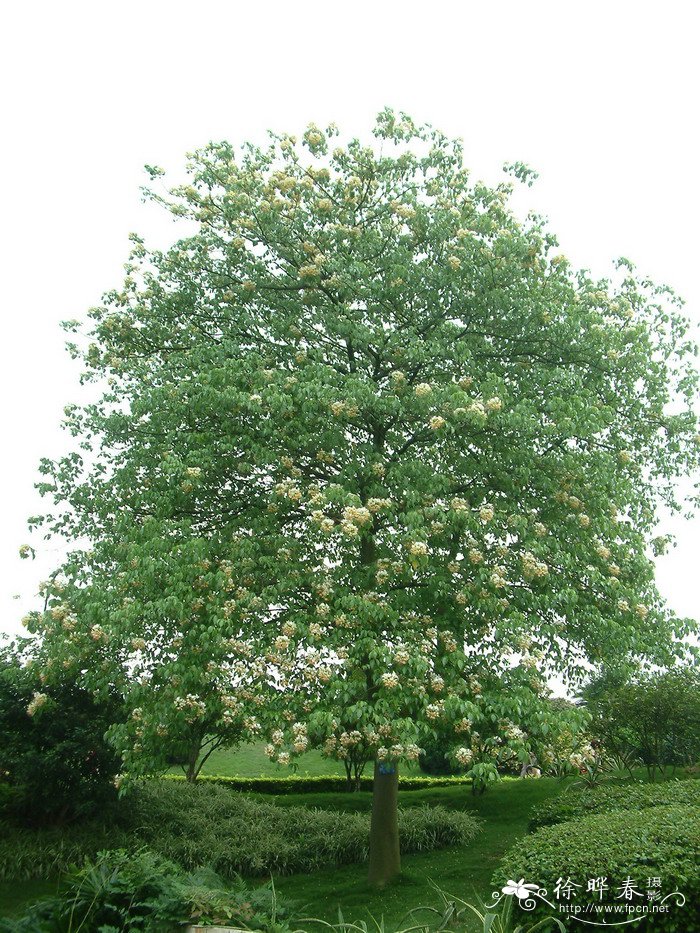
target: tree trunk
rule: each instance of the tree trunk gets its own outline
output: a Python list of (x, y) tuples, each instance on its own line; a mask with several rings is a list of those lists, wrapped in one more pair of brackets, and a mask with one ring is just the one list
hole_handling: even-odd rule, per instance
[(197, 766), (201, 745), (202, 744), (198, 741), (190, 747), (188, 758), (187, 767), (185, 771), (187, 783), (192, 783), (196, 782), (198, 776), (199, 770)]
[(370, 838), (370, 851), (368, 880), (371, 886), (382, 888), (399, 874), (401, 869), (398, 827), (398, 767), (396, 763), (375, 762)]

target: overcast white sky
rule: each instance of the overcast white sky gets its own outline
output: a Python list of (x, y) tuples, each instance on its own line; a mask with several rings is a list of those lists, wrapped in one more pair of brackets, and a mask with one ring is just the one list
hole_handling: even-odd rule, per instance
[[(689, 2), (458, 2), (269, 2), (129, 0), (85, 2), (15, 3), (3, 16), (0, 45), (3, 97), (0, 156), (3, 214), (1, 226), (2, 380), (4, 454), (0, 460), (0, 481), (4, 502), (0, 532), (0, 631), (17, 632), (21, 615), (36, 604), (36, 588), (57, 560), (57, 552), (27, 536), (25, 519), (42, 508), (33, 488), (39, 456), (59, 453), (66, 442), (58, 428), (64, 404), (80, 400), (75, 367), (64, 352), (59, 320), (81, 317), (106, 289), (120, 283), (130, 230), (162, 238), (173, 228), (138, 196), (146, 161), (179, 172), (186, 152), (214, 139), (261, 138), (266, 128), (298, 132), (309, 121), (336, 121), (348, 132), (367, 134), (377, 111), (388, 104), (464, 139), (468, 162), (478, 176), (493, 180), (505, 161), (523, 160), (541, 173), (528, 195), (532, 207), (548, 216), (572, 262), (605, 274), (613, 257), (625, 254), (654, 279), (671, 284), (688, 301), (687, 314), (700, 322), (697, 94), (699, 83), (695, 5)], [(697, 616), (697, 555), (700, 551), (700, 522), (672, 522), (679, 546), (658, 562), (660, 587), (678, 613)], [(19, 561), (17, 550), (27, 540), (39, 549), (37, 562)]]

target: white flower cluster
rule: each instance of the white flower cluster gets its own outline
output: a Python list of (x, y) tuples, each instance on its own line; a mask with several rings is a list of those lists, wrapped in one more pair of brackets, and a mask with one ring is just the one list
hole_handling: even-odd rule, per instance
[(480, 508), (479, 513), (479, 517), (482, 523), (487, 523), (493, 520), (495, 514), (495, 510), (492, 504), (485, 504)]
[(348, 522), (358, 526), (363, 526), (372, 523), (372, 515), (370, 510), (366, 507), (346, 506), (342, 514), (343, 522)]
[(296, 752), (299, 753), (306, 751), (308, 744), (307, 728), (305, 724), (299, 722), (295, 722), (292, 727), (293, 737), (293, 747)]
[(525, 551), (521, 556), (523, 574), (526, 579), (539, 578), (547, 576), (549, 569), (546, 563), (537, 559), (531, 552)]
[(38, 710), (46, 704), (48, 697), (46, 694), (39, 692), (35, 692), (32, 697), (27, 707), (27, 714), (32, 717)]
[(290, 480), (283, 481), (275, 486), (275, 494), (281, 498), (286, 498), (293, 502), (297, 502), (301, 501), (303, 495), (301, 490)]
[(178, 697), (173, 701), (173, 705), (176, 709), (187, 713), (186, 720), (191, 721), (205, 714), (206, 710), (206, 703), (192, 694), (189, 694), (185, 697)]
[(416, 396), (421, 397), (425, 397), (432, 393), (432, 386), (428, 383), (421, 383), (416, 386), (415, 391)]
[(580, 770), (584, 768), (588, 764), (594, 761), (596, 756), (594, 750), (591, 745), (584, 745), (579, 751), (571, 754), (569, 758), (569, 763), (574, 767)]
[(471, 749), (464, 747), (460, 747), (455, 751), (454, 756), (457, 762), (462, 766), (468, 766), (473, 761), (473, 753)]
[(508, 582), (505, 575), (505, 567), (497, 566), (490, 575), (490, 579), (491, 585), (498, 589), (507, 586)]
[(412, 556), (419, 557), (427, 556), (428, 552), (428, 546), (426, 542), (418, 541), (414, 541), (410, 543), (408, 548), (409, 552)]
[(469, 508), (469, 504), (467, 500), (459, 497), (456, 497), (451, 500), (451, 507), (454, 511), (461, 512), (466, 512)]
[(432, 416), (429, 422), (430, 429), (436, 431), (441, 429), (445, 426), (446, 422), (444, 418), (440, 416)]
[(386, 672), (381, 675), (380, 681), (381, 680), (382, 685), (388, 689), (393, 689), (399, 686), (400, 679), (397, 673), (393, 672)]
[(367, 500), (367, 509), (372, 513), (376, 513), (391, 506), (392, 502), (389, 498), (374, 497)]

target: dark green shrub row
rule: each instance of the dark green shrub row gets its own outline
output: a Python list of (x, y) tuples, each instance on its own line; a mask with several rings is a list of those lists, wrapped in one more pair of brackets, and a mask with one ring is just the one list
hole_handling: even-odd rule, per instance
[[(295, 806), (283, 807), (211, 784), (195, 786), (173, 781), (158, 781), (143, 785), (122, 801), (117, 820), (108, 827), (97, 823), (35, 832), (7, 827), (0, 839), (0, 879), (49, 877), (86, 857), (93, 857), (101, 849), (146, 846), (190, 871), (205, 865), (227, 878), (239, 873), (250, 875), (310, 871), (331, 865), (362, 862), (368, 857), (369, 815)], [(403, 852), (414, 852), (470, 842), (479, 831), (479, 822), (469, 814), (440, 807), (411, 807), (399, 812), (399, 827)]]
[(615, 785), (605, 785), (589, 790), (569, 790), (556, 797), (545, 801), (534, 810), (529, 824), (531, 830), (593, 814), (622, 810), (639, 810), (657, 806), (686, 805), (700, 807), (700, 781), (694, 780)]
[[(347, 790), (346, 778), (336, 775), (304, 776), (292, 776), (276, 778), (260, 777), (243, 778), (239, 777), (211, 775), (203, 775), (198, 778), (197, 784), (219, 784), (239, 791), (269, 794), (289, 794), (296, 793), (341, 792)], [(400, 790), (417, 790), (435, 787), (471, 784), (471, 779), (463, 777), (433, 777), (421, 776), (411, 777), (399, 776)], [(373, 787), (373, 777), (361, 777), (360, 782), (360, 790), (371, 791)], [(167, 774), (165, 780), (184, 783), (185, 779), (183, 775)]]
[[(683, 907), (672, 906), (668, 915), (657, 915), (648, 921), (647, 929), (667, 933), (698, 933), (700, 929), (700, 808), (688, 806), (654, 806), (637, 812), (630, 810), (599, 813), (568, 822), (542, 828), (520, 840), (505, 856), (493, 880), (499, 887), (509, 880), (523, 878), (526, 882), (541, 884), (552, 894), (558, 879), (569, 879), (584, 886), (578, 897), (578, 903), (596, 903), (598, 895), (585, 893), (588, 879), (605, 877), (609, 886), (606, 896), (609, 903), (622, 903), (614, 900), (616, 891), (628, 877), (633, 879), (641, 891), (645, 892), (648, 877), (661, 877), (663, 896), (677, 889), (685, 895), (686, 903)], [(636, 924), (634, 929), (645, 929)]]

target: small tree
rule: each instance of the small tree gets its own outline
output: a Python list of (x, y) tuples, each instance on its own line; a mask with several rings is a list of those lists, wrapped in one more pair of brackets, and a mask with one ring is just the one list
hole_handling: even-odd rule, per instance
[(60, 676), (49, 685), (40, 677), (27, 654), (29, 646), (12, 644), (0, 650), (0, 782), (9, 784), (15, 790), (14, 809), (28, 821), (62, 823), (80, 817), (91, 815), (115, 798), (114, 778), (119, 768), (119, 759), (105, 738), (105, 733), (122, 712), (117, 700), (97, 703), (91, 694), (66, 678)]
[[(266, 148), (214, 143), (191, 155), (191, 183), (150, 195), (188, 225), (186, 236), (165, 252), (151, 250), (136, 236), (124, 286), (92, 312), (92, 342), (82, 351), (87, 373), (110, 384), (99, 404), (68, 410), (70, 428), (90, 452), (43, 464), (43, 489), (58, 506), (44, 527), (90, 538), (94, 549), (67, 562), (62, 604), (82, 606), (70, 635), (48, 614), (31, 618), (51, 658), (66, 659), (97, 633), (101, 660), (84, 674), (107, 683), (112, 665), (128, 666), (133, 636), (144, 639), (151, 666), (168, 657), (171, 688), (207, 702), (186, 684), (209, 666), (246, 704), (265, 694), (270, 717), (270, 754), (283, 764), (315, 742), (327, 748), (342, 718), (359, 730), (375, 761), (369, 881), (381, 887), (399, 872), (397, 797), (399, 762), (418, 756), (422, 738), (443, 727), (453, 731), (455, 760), (470, 756), (462, 738), (465, 721), (479, 729), (480, 697), (488, 692), (493, 709), (504, 696), (502, 675), (516, 668), (540, 691), (551, 669), (573, 678), (584, 662), (636, 653), (663, 660), (673, 656), (689, 627), (666, 610), (653, 584), (653, 566), (646, 554), (659, 500), (674, 505), (673, 480), (697, 464), (693, 350), (672, 292), (636, 278), (628, 260), (620, 260), (613, 280), (598, 280), (572, 268), (539, 217), (520, 222), (508, 207), (511, 180), (492, 188), (470, 181), (460, 144), (388, 110), (379, 115), (371, 142), (336, 142), (337, 129), (309, 126), (301, 139), (275, 134)], [(236, 682), (249, 664), (266, 689)], [(518, 164), (508, 174), (529, 182), (533, 173)], [(148, 583), (165, 566), (159, 592)], [(156, 184), (163, 170), (148, 169)]]
[(588, 705), (593, 717), (593, 729), (605, 746), (630, 770), (633, 762), (643, 762), (652, 781), (658, 771), (664, 775), (669, 767), (675, 772), (676, 766), (692, 764), (700, 759), (700, 673), (689, 668), (676, 668), (671, 670), (637, 677), (623, 683), (605, 682), (592, 685)]

